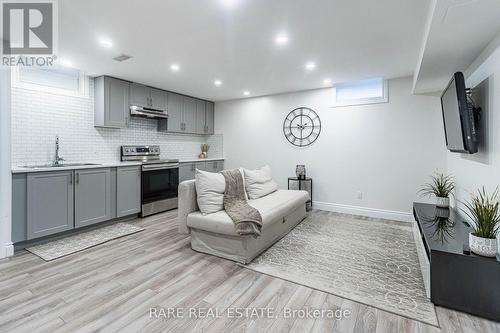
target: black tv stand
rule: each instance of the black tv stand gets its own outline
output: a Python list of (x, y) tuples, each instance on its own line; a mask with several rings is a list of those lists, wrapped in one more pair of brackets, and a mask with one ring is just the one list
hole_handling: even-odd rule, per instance
[[(429, 266), (430, 279), (428, 286), (430, 290), (430, 299), (434, 304), (458, 310), (490, 319), (500, 321), (500, 257), (494, 258), (487, 258), (471, 253), (468, 244), (468, 239), (471, 228), (456, 210), (439, 208), (434, 205), (421, 203), (413, 203), (413, 210), (420, 236), (417, 243), (417, 247), (423, 247)], [(424, 280), (428, 268), (423, 268)]]

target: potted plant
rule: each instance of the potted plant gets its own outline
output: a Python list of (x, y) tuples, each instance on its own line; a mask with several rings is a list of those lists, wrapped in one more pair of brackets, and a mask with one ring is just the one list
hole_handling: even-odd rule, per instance
[(420, 192), (424, 195), (432, 196), (433, 194), (436, 198), (436, 206), (445, 208), (449, 207), (449, 196), (455, 188), (455, 184), (453, 180), (453, 177), (449, 175), (445, 175), (441, 173), (438, 173), (430, 177), (433, 182), (425, 184), (419, 192)]
[(469, 246), (471, 251), (482, 256), (491, 257), (495, 257), (497, 252), (498, 246), (496, 237), (500, 228), (500, 216), (499, 211), (498, 188), (490, 195), (488, 195), (483, 187), (477, 194), (472, 196), (471, 201), (464, 203), (466, 209), (463, 210), (472, 221), (473, 222), (472, 231), (469, 235)]

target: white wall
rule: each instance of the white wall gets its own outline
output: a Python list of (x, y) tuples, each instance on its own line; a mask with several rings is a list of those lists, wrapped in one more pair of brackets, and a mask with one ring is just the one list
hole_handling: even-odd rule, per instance
[(12, 165), (16, 166), (30, 164), (51, 163), (54, 157), (56, 135), (60, 136), (61, 156), (68, 161), (77, 162), (106, 162), (120, 160), (120, 145), (160, 145), (163, 158), (196, 159), (200, 151), (200, 143), (210, 143), (209, 157), (223, 157), (223, 144), (221, 135), (204, 136), (186, 135), (175, 135), (158, 132), (156, 120), (133, 117), (128, 128), (124, 129), (112, 129), (94, 128), (93, 79), (90, 79), (90, 95), (86, 97), (75, 97), (50, 93), (40, 90), (32, 90), (16, 87), (12, 87)]
[(11, 116), (10, 99), (11, 95), (10, 88), (10, 71), (7, 69), (0, 69), (0, 258), (2, 258), (13, 255), (13, 246), (11, 240), (11, 177)]
[[(216, 103), (216, 133), (222, 133), (225, 139), (224, 150), (227, 167), (239, 167), (253, 168), (268, 164), (272, 167), (274, 177), (282, 188), (287, 187), (287, 177), (294, 176), (295, 164), (306, 164), (307, 174), (314, 179), (313, 196), (317, 208), (404, 220), (409, 220), (413, 200), (419, 199), (416, 192), (429, 175), (438, 170), (443, 172), (446, 168), (446, 154), (439, 99), (433, 96), (417, 96), (411, 94), (412, 78), (392, 79), (389, 83), (389, 103), (337, 108), (332, 108), (332, 89), (323, 89)], [(302, 106), (310, 107), (318, 113), (322, 122), (322, 131), (318, 140), (311, 146), (304, 148), (294, 147), (284, 138), (282, 128), (284, 117), (293, 109)], [(357, 191), (363, 192), (363, 199), (357, 199)]]
[(447, 156), (448, 171), (455, 176), (457, 187), (455, 195), (455, 206), (461, 207), (464, 200), (468, 200), (471, 193), (484, 186), (487, 191), (493, 191), (496, 186), (500, 186), (500, 127), (498, 126), (500, 118), (500, 37), (493, 41), (495, 47), (489, 46), (484, 51), (465, 73), (468, 87), (475, 87), (474, 91), (479, 92), (476, 102), (483, 108), (482, 115), (482, 126), (481, 133), (484, 138), (481, 142), (479, 153), (472, 155), (457, 154), (448, 152)]

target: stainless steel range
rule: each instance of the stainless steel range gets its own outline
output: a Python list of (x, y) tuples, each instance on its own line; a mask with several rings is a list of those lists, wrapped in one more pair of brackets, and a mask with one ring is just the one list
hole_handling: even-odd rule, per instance
[(178, 197), (179, 171), (179, 160), (171, 159), (160, 159), (160, 146), (121, 146), (121, 161), (138, 161), (142, 162), (142, 196), (141, 194), (142, 208), (141, 217), (148, 216), (157, 213), (172, 209), (177, 208), (178, 204), (177, 195)]

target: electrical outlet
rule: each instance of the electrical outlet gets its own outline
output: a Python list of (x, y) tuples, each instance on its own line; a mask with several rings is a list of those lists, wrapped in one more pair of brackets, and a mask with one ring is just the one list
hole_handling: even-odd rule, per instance
[(363, 196), (363, 193), (360, 191), (358, 191), (357, 194), (357, 199), (362, 200)]

